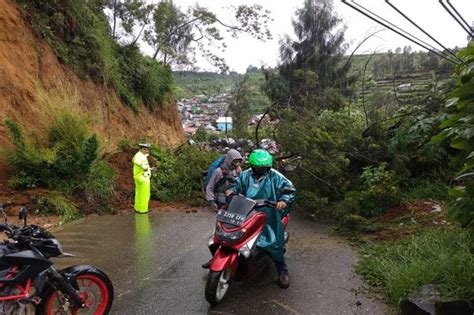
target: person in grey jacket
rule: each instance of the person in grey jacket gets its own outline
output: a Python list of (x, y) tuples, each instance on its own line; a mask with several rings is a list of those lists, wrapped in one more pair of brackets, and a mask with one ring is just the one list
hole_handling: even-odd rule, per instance
[[(212, 211), (215, 212), (226, 204), (226, 192), (235, 181), (235, 179), (241, 174), (241, 166), (243, 159), (240, 153), (234, 149), (230, 149), (227, 153), (226, 157), (222, 164), (214, 170), (206, 187), (206, 198)], [(202, 265), (202, 268), (209, 269), (212, 259)]]
[(216, 211), (226, 204), (226, 196), (225, 192), (240, 174), (241, 170), (241, 166), (243, 159), (240, 153), (234, 149), (230, 149), (227, 153), (225, 159), (221, 165), (214, 170), (206, 187), (206, 198), (212, 211)]

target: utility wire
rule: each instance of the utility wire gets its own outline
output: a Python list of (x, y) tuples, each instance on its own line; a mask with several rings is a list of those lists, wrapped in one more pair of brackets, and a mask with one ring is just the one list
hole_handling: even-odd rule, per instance
[(446, 47), (427, 32), (417, 24), (400, 10), (393, 4), (389, 0), (385, 0), (385, 2), (412, 24), (425, 34), (430, 38), (444, 49), (444, 50), (449, 52), (450, 54), (461, 62), (464, 62), (460, 58), (456, 56), (454, 52)]
[(383, 21), (389, 24), (393, 27), (404, 33), (408, 36), (417, 41), (422, 43), (433, 50), (434, 51), (438, 52), (439, 54), (446, 55), (438, 49), (429, 44), (413, 35), (399, 27), (387, 20), (373, 12), (359, 4), (353, 0), (351, 0), (352, 2), (364, 10), (368, 12)]
[(468, 34), (472, 39), (473, 35), (473, 34), (470, 27), (468, 28), (455, 16), (442, 0), (439, 0), (439, 2), (443, 7), (453, 18)]
[[(347, 0), (341, 0), (342, 2), (370, 19), (394, 32), (408, 40), (425, 49), (452, 63), (457, 65), (457, 62), (451, 59), (447, 56), (441, 53), (436, 49), (434, 48), (430, 48), (426, 46), (412, 38), (411, 38), (397, 30), (389, 26), (383, 22), (378, 20), (374, 17), (368, 14), (362, 10), (347, 2)], [(368, 11), (368, 10), (356, 3), (358, 6), (363, 8), (363, 9)], [(351, 1), (355, 3), (353, 0)], [(403, 32), (407, 33), (406, 31)]]
[(449, 5), (458, 16), (461, 20), (467, 27), (471, 32), (471, 38), (472, 36), (473, 28), (471, 26), (458, 11), (454, 5), (452, 4), (451, 4), (450, 0), (447, 0), (448, 5)]

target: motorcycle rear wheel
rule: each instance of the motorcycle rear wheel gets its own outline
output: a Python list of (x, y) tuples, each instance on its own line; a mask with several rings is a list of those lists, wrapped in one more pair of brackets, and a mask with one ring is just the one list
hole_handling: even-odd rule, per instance
[(43, 296), (42, 303), (38, 306), (36, 314), (43, 314), (47, 315), (60, 314), (84, 314), (97, 315), (108, 314), (112, 305), (113, 297), (113, 288), (110, 279), (106, 276), (104, 274), (91, 271), (85, 271), (76, 276), (76, 278), (79, 288), (78, 292), (86, 307), (82, 308), (73, 307), (67, 300), (65, 295), (61, 292), (55, 290), (52, 286)]
[(216, 305), (222, 301), (224, 297), (228, 290), (231, 278), (231, 270), (232, 269), (228, 268), (224, 270), (219, 272), (209, 271), (209, 275), (206, 284), (205, 293), (205, 297), (208, 302), (212, 306)]

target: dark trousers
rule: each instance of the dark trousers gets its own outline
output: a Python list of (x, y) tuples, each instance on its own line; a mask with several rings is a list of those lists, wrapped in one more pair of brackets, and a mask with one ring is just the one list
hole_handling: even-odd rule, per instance
[(277, 271), (279, 275), (282, 274), (288, 274), (287, 264), (286, 264), (285, 260), (281, 262), (277, 261), (274, 261)]

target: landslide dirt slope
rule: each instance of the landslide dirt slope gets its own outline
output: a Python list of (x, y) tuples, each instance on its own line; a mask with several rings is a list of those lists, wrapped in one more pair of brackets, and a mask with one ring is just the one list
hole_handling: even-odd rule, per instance
[[(93, 131), (98, 134), (106, 155), (116, 157), (121, 153), (114, 153), (120, 140), (126, 138), (130, 140), (147, 139), (155, 143), (174, 147), (182, 143), (185, 139), (176, 108), (176, 102), (172, 95), (168, 96), (164, 104), (160, 105), (155, 112), (151, 112), (144, 107), (136, 113), (122, 103), (112, 88), (98, 85), (91, 81), (80, 79), (66, 66), (58, 62), (56, 55), (46, 42), (35, 36), (21, 10), (13, 0), (0, 0), (0, 148), (8, 148), (12, 146), (5, 128), (4, 120), (8, 118), (19, 122), (23, 127), (26, 134), (34, 133), (41, 138), (46, 136), (45, 128), (58, 111), (65, 110), (81, 114), (89, 118)], [(34, 207), (37, 197), (48, 192), (47, 190), (30, 190), (19, 192), (8, 188), (7, 181), (15, 172), (0, 157), (0, 201), (11, 208), (20, 205), (30, 205)], [(130, 161), (134, 151), (121, 158), (125, 161), (121, 168), (118, 163), (112, 164), (118, 174), (123, 174), (123, 186), (115, 201), (119, 203), (130, 204), (129, 191), (133, 189)]]
[[(99, 135), (107, 152), (113, 151), (119, 139), (148, 139), (160, 144), (176, 146), (185, 140), (173, 97), (169, 96), (164, 104), (153, 113), (143, 107), (137, 114), (122, 103), (111, 87), (98, 86), (89, 80), (82, 80), (64, 65), (59, 63), (52, 49), (43, 41), (37, 38), (24, 19), (19, 7), (11, 0), (1, 0), (0, 5), (0, 147), (11, 146), (3, 121), (8, 118), (18, 121), (29, 132), (44, 134), (43, 128), (50, 121), (52, 114), (63, 106), (68, 110), (84, 114), (91, 118), (93, 128)], [(3, 176), (4, 169), (0, 167)]]

